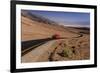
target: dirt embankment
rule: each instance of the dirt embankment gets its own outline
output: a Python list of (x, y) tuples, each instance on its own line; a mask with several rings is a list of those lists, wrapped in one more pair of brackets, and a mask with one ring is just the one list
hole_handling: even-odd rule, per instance
[(34, 21), (26, 17), (22, 16), (21, 18), (22, 22), (21, 20), (22, 28), (22, 41), (24, 41), (38, 39), (51, 37), (53, 35), (57, 33), (58, 34), (62, 36), (63, 37), (69, 37), (73, 36), (73, 37), (78, 35), (76, 34), (75, 34), (71, 32), (70, 32), (63, 28), (59, 26), (56, 26), (55, 24), (55, 26), (48, 24), (41, 23), (36, 21)]

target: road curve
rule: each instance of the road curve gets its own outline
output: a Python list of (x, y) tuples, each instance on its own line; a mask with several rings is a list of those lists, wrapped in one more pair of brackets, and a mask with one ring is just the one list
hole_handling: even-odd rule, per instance
[[(22, 60), (20, 60), (24, 63), (25, 63), (29, 62), (27, 63), (32, 62), (37, 62), (41, 61), (41, 57), (42, 59), (42, 61), (47, 61), (47, 57), (51, 54), (49, 53), (52, 52), (54, 50), (55, 44), (56, 46), (58, 42), (56, 41), (58, 40), (52, 40), (54, 41), (50, 41), (34, 49), (23, 56), (22, 55)], [(53, 44), (54, 46), (52, 46)]]

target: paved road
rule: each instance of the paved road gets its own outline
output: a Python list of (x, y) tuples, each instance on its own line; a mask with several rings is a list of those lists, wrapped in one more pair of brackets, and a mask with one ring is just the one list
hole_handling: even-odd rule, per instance
[(50, 54), (54, 49), (54, 48), (57, 44), (57, 40), (54, 40), (50, 41), (36, 48), (31, 50), (31, 51), (26, 54), (22, 56), (22, 62), (25, 63), (29, 62), (27, 63), (32, 62), (37, 62), (42, 61), (40, 62), (44, 61), (42, 62), (47, 61), (48, 61), (48, 57)]
[[(59, 39), (52, 38), (44, 38), (46, 39), (42, 39), (32, 40), (26, 41), (22, 41), (22, 56), (26, 54), (31, 51), (31, 50), (44, 44), (48, 42), (48, 41), (57, 40)], [(84, 32), (83, 34), (82, 32), (80, 33), (75, 33), (79, 35), (76, 37), (70, 37), (73, 38), (78, 38), (83, 37)], [(60, 39), (69, 39), (65, 37), (61, 38)]]
[(50, 38), (46, 38), (44, 39), (40, 39), (34, 40), (24, 41), (20, 44), (22, 44), (22, 56), (29, 52), (33, 49), (42, 45), (48, 42), (49, 41), (54, 40), (56, 39)]
[[(22, 57), (22, 62), (35, 62), (44, 61), (48, 61), (48, 58), (46, 57), (50, 56), (51, 53), (49, 52), (53, 52), (55, 48), (55, 46), (52, 46), (54, 47), (51, 46), (56, 44), (57, 47), (58, 43), (59, 41), (60, 43), (60, 39), (56, 39), (55, 41), (55, 39), (47, 38), (46, 39), (34, 40), (29, 41), (25, 42), (23, 42), (24, 44), (23, 45), (22, 54), (23, 52)], [(80, 35), (79, 33), (77, 37), (73, 37), (73, 38), (77, 38), (85, 36), (81, 33)], [(28, 48), (24, 49), (26, 45), (26, 47)]]
[[(44, 39), (33, 40), (27, 41), (23, 41), (22, 44), (22, 56), (26, 54), (32, 50), (32, 49), (36, 49), (35, 48), (40, 46), (48, 42), (49, 41), (57, 40), (59, 39), (51, 38), (46, 38)], [(68, 39), (66, 38), (59, 38), (62, 39)]]

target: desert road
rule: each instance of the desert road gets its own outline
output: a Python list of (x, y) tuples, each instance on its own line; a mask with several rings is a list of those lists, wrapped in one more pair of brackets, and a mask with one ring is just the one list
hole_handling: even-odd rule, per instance
[(41, 39), (35, 40), (23, 41), (22, 44), (22, 56), (27, 53), (31, 51), (33, 49), (47, 42), (54, 39), (49, 38), (45, 38), (47, 39)]
[(59, 47), (59, 44), (63, 41), (60, 39), (58, 40), (53, 40), (46, 42), (48, 43), (44, 43), (44, 44), (39, 46), (34, 49), (33, 49), (29, 52), (26, 54), (22, 56), (22, 62), (26, 62), (24, 63), (29, 62), (33, 62), (46, 61), (52, 61), (52, 55), (56, 52), (54, 51), (58, 48), (56, 47)]
[[(75, 38), (76, 39), (84, 37), (86, 35), (84, 33), (82, 34), (83, 33), (79, 34), (75, 37), (65, 38), (67, 39), (63, 38), (57, 39), (51, 38), (41, 39), (28, 41), (22, 42), (22, 48), (23, 46), (22, 51), (22, 58), (21, 59), (23, 60), (20, 60), (24, 63), (31, 62), (38, 62), (42, 61), (40, 62), (44, 61), (42, 62), (47, 61), (54, 61), (54, 59), (56, 60), (55, 61), (59, 59), (59, 58), (57, 57), (58, 58), (54, 58), (55, 53), (56, 53), (58, 49), (60, 51), (61, 50), (61, 46), (65, 44), (64, 40), (65, 41), (68, 39), (74, 39)], [(78, 54), (80, 56), (80, 54), (78, 50), (76, 49), (75, 48), (74, 54), (76, 50), (76, 52), (77, 54), (75, 54), (75, 56), (79, 57), (76, 55)], [(69, 57), (73, 55), (72, 53)], [(64, 59), (63, 57), (61, 58), (60, 59)], [(64, 58), (66, 59), (68, 59), (68, 58)], [(70, 52), (71, 54), (71, 49)]]
[[(59, 40), (55, 38), (46, 38), (44, 39), (33, 40), (27, 41), (23, 41), (22, 44), (22, 56), (26, 54), (32, 50), (33, 49), (46, 43), (49, 41), (55, 40)], [(58, 38), (61, 39), (67, 39), (65, 38)]]
[[(69, 39), (65, 37), (61, 37), (63, 38), (57, 38), (59, 39), (54, 38), (50, 38), (40, 39), (34, 40), (24, 41), (20, 42), (22, 43), (22, 56), (26, 54), (31, 51), (31, 50), (44, 44), (48, 42), (49, 41), (63, 39)], [(79, 33), (77, 37), (73, 37), (71, 38), (76, 38), (83, 37), (83, 34), (81, 33)]]

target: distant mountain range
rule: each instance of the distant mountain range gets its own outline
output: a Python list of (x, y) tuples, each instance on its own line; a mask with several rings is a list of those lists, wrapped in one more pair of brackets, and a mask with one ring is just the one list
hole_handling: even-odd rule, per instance
[(28, 11), (24, 10), (22, 10), (21, 13), (24, 17), (27, 17), (31, 19), (32, 20), (38, 21), (38, 22), (47, 24), (56, 25), (59, 23), (52, 21), (51, 20), (44, 17), (40, 15), (34, 14)]
[(90, 26), (88, 25), (83, 25), (83, 26), (79, 24), (69, 23), (64, 24), (60, 23), (58, 23), (47, 18), (42, 16), (43, 15), (40, 15), (34, 14), (27, 10), (22, 10), (21, 13), (22, 16), (30, 18), (32, 20), (34, 20), (38, 22), (47, 24), (54, 25), (66, 28), (67, 27), (75, 27), (76, 29), (76, 27), (80, 28), (84, 28), (89, 29)]

